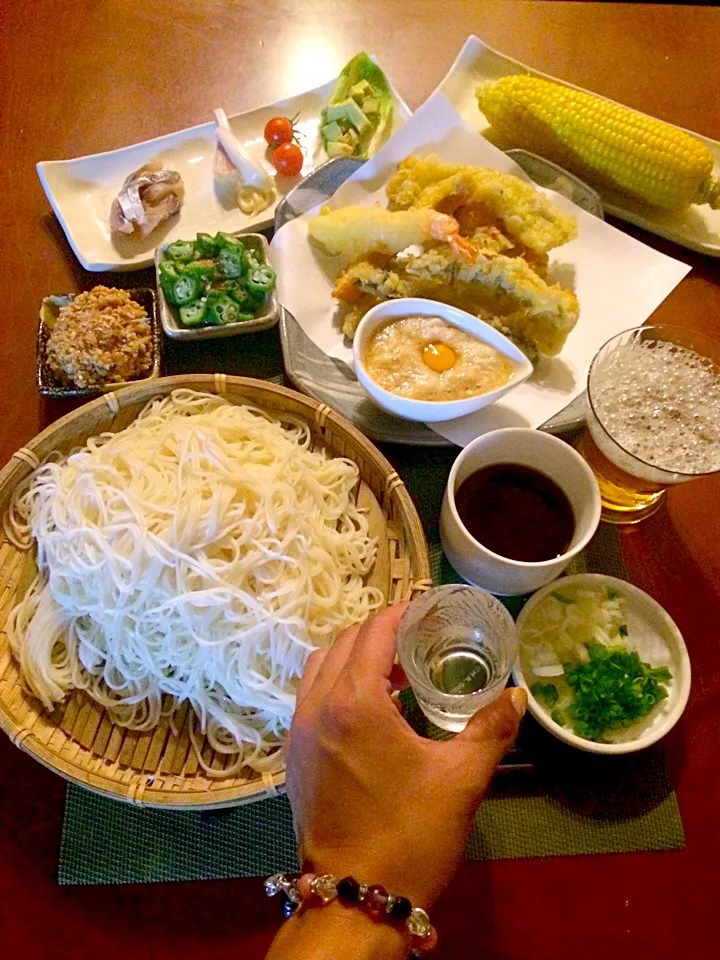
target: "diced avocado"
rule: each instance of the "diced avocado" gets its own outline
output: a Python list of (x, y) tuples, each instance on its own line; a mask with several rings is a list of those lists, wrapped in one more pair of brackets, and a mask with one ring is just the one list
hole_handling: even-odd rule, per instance
[(350, 87), (349, 93), (351, 98), (357, 102), (362, 103), (363, 99), (373, 92), (371, 87), (367, 80), (364, 79)]
[(360, 103), (363, 111), (368, 116), (377, 114), (379, 111), (379, 100), (369, 97)]
[(331, 158), (339, 156), (352, 156), (354, 151), (350, 145), (337, 141), (328, 141), (325, 147), (327, 155)]
[(360, 107), (353, 99), (347, 102), (347, 117), (352, 126), (361, 134), (370, 128), (371, 122)]
[(327, 123), (334, 121), (338, 121), (342, 119), (347, 119), (347, 111), (346, 106), (348, 102), (355, 102), (345, 100), (336, 104), (328, 104), (324, 111), (324, 118)]
[(361, 134), (370, 128), (371, 124), (367, 117), (357, 103), (351, 99), (347, 99), (336, 105), (329, 105), (326, 109), (326, 119), (328, 122), (335, 120), (346, 119)]
[(321, 135), (325, 141), (335, 141), (339, 140), (343, 133), (343, 131), (340, 125), (337, 121), (331, 121), (323, 126), (321, 130)]

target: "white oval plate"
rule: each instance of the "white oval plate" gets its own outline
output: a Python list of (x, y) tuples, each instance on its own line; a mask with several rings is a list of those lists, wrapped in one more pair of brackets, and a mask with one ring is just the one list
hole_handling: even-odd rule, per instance
[[(299, 117), (296, 123), (305, 159), (303, 170), (297, 178), (275, 177), (277, 198), (267, 209), (253, 216), (242, 214), (234, 200), (215, 183), (213, 167), (216, 144), (216, 123), (212, 121), (127, 147), (70, 160), (44, 161), (37, 164), (37, 171), (45, 192), (75, 254), (84, 268), (90, 271), (129, 271), (151, 266), (158, 245), (204, 232), (260, 231), (272, 225), (277, 204), (301, 179), (327, 160), (319, 135), (320, 115), (336, 83), (337, 76), (322, 85), (289, 98), (230, 117), (230, 127), (250, 155), (274, 177), (263, 133), (267, 121), (275, 116)], [(126, 177), (151, 159), (161, 159), (166, 169), (179, 171), (185, 185), (185, 199), (180, 213), (162, 224), (144, 240), (110, 233), (109, 216), (111, 204)], [(410, 116), (408, 107), (391, 85), (394, 99), (393, 133), (402, 127)]]
[(679, 629), (661, 605), (642, 590), (623, 580), (602, 574), (583, 573), (560, 578), (537, 591), (522, 609), (516, 624), (520, 641), (524, 624), (530, 611), (549, 594), (564, 587), (612, 587), (626, 599), (628, 627), (627, 647), (631, 650), (636, 650), (642, 660), (654, 666), (668, 665), (673, 677), (668, 687), (668, 697), (645, 718), (625, 729), (614, 732), (612, 743), (600, 743), (579, 737), (566, 727), (561, 727), (551, 719), (550, 712), (531, 694), (518, 657), (512, 671), (514, 682), (526, 690), (528, 697), (528, 710), (547, 731), (566, 743), (587, 752), (602, 754), (624, 754), (637, 751), (654, 743), (672, 729), (684, 711), (688, 699), (691, 682), (691, 667), (685, 643)]
[[(466, 121), (482, 133), (490, 126), (479, 109), (475, 96), (475, 89), (481, 82), (516, 73), (523, 73), (552, 80), (574, 89), (583, 89), (553, 76), (541, 72), (494, 49), (475, 36), (470, 35), (439, 87)], [(713, 210), (707, 205), (692, 207), (681, 214), (659, 211), (607, 189), (596, 187), (601, 197), (605, 211), (609, 213), (690, 249), (715, 257), (720, 257), (720, 210)], [(691, 131), (686, 131), (708, 146), (715, 158), (716, 175), (720, 166), (720, 143)]]

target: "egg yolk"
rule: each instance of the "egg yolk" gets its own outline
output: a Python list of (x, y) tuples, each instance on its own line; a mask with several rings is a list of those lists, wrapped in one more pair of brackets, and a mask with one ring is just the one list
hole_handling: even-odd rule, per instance
[(422, 358), (424, 363), (433, 371), (440, 374), (450, 369), (455, 365), (457, 358), (455, 351), (446, 344), (442, 342), (430, 342), (422, 349)]

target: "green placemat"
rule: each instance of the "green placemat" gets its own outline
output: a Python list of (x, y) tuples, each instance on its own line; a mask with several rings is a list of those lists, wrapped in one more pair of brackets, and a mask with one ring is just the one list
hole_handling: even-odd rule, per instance
[[(139, 810), (69, 785), (59, 867), (60, 884), (110, 884), (265, 876), (277, 871), (296, 871), (298, 867), (289, 803), (284, 796), (213, 814)], [(572, 778), (551, 781), (548, 774), (508, 774), (497, 779), (492, 794), (480, 807), (465, 857), (471, 860), (676, 849), (684, 845), (683, 831), (675, 797), (667, 777), (661, 749), (655, 748), (635, 756), (631, 764), (620, 761)]]
[[(581, 753), (559, 743), (526, 717), (520, 744), (529, 757), (541, 760), (537, 770), (499, 775), (478, 813), (466, 854), (469, 860), (676, 849), (684, 846), (684, 833), (676, 799), (668, 778), (662, 748), (657, 746), (635, 755), (607, 758)], [(173, 812), (138, 809), (68, 786), (58, 876), (60, 884), (108, 884), (261, 876), (298, 867), (288, 799), (280, 797), (217, 813)], [(457, 450), (384, 446), (383, 450), (405, 481), (421, 516), (428, 541), (434, 583), (451, 582), (459, 579), (441, 552), (438, 521), (444, 485)], [(275, 331), (256, 335), (253, 353), (230, 351), (217, 340), (188, 346), (172, 343), (166, 353), (168, 372), (207, 370), (262, 377), (282, 383), (282, 363)], [(615, 529), (604, 525), (571, 571), (590, 570), (627, 578)], [(516, 614), (523, 600), (510, 600), (507, 606)], [(413, 704), (407, 703), (407, 718), (413, 720)]]
[[(636, 755), (607, 758), (581, 753), (559, 743), (526, 718), (521, 745), (528, 757), (542, 758), (537, 770), (509, 772), (497, 777), (490, 795), (480, 807), (466, 853), (467, 859), (494, 859), (674, 849), (684, 846), (683, 828), (675, 795), (667, 775), (662, 747), (656, 746)], [(140, 810), (69, 785), (60, 854), (59, 877), (60, 884), (104, 884), (262, 876), (281, 870), (294, 871), (297, 867), (291, 813), (286, 796), (270, 799), (231, 810), (206, 813)], [(604, 525), (571, 573), (584, 569), (621, 576), (625, 573), (614, 528)], [(458, 579), (436, 540), (429, 545), (434, 582), (451, 582)], [(419, 728), (424, 723), (412, 701), (406, 700), (406, 717)], [(507, 603), (515, 611), (523, 601)]]

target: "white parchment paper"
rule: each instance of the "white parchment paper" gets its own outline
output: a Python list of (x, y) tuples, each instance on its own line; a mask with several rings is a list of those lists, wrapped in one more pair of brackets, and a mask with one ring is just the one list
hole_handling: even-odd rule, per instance
[[(578, 222), (578, 238), (551, 253), (549, 278), (575, 290), (580, 303), (580, 317), (559, 357), (541, 360), (532, 378), (489, 407), (460, 419), (428, 425), (438, 433), (462, 447), (486, 431), (507, 426), (537, 427), (558, 412), (584, 390), (590, 362), (601, 345), (614, 334), (643, 323), (689, 271), (690, 267), (645, 245), (575, 206), (571, 201), (552, 191), (544, 190), (558, 206), (575, 214)], [(465, 123), (441, 91), (434, 94), (388, 142), (341, 187), (328, 202), (328, 206), (387, 204), (385, 186), (400, 162), (410, 154), (436, 154), (447, 161), (492, 167), (528, 179), (514, 162)], [(352, 364), (352, 346), (343, 336), (336, 320), (338, 306), (331, 293), (340, 264), (336, 259), (322, 256), (308, 241), (308, 221), (320, 211), (318, 207), (282, 227), (272, 241), (272, 258), (278, 273), (279, 298), (315, 344), (327, 354)]]

